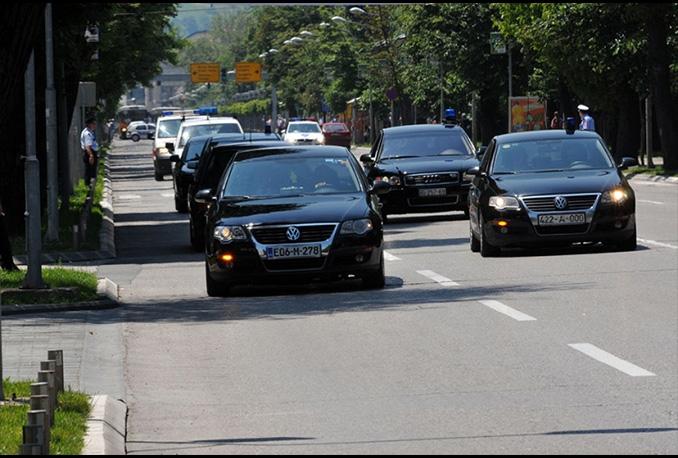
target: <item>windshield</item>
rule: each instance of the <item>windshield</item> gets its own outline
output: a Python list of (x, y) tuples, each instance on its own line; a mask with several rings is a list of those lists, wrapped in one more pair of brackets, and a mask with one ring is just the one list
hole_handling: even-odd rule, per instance
[(385, 135), (383, 151), (381, 159), (392, 159), (404, 157), (456, 156), (467, 156), (472, 154), (469, 144), (464, 141), (462, 134), (458, 131), (451, 130), (447, 131), (414, 133), (403, 135)]
[(181, 122), (180, 118), (173, 120), (160, 120), (158, 126), (158, 132), (156, 136), (159, 138), (176, 138)]
[(212, 136), (220, 134), (242, 133), (242, 131), (239, 124), (231, 122), (229, 123), (216, 123), (205, 125), (196, 125), (185, 127), (182, 133), (179, 147), (183, 147), (189, 138), (196, 136)]
[(606, 150), (599, 140), (595, 138), (575, 139), (570, 139), (535, 141), (528, 141), (498, 144), (492, 173), (527, 173), (587, 169), (605, 169), (614, 167)]
[(304, 124), (290, 124), (287, 131), (289, 133), (319, 133), (321, 132), (318, 124), (310, 123)]
[(224, 189), (223, 197), (281, 197), (293, 195), (339, 194), (356, 193), (361, 191), (359, 180), (348, 159), (316, 157), (305, 157), (283, 158), (279, 156), (264, 159), (248, 160), (234, 163)]
[(324, 124), (323, 128), (325, 132), (333, 132), (331, 133), (340, 132), (348, 132), (348, 129), (345, 124)]

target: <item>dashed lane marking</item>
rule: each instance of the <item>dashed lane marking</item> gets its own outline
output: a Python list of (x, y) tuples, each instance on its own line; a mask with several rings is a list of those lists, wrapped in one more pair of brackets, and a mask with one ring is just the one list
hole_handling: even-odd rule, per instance
[(498, 301), (494, 300), (481, 300), (480, 303), (498, 312), (508, 316), (518, 321), (536, 321), (536, 318), (535, 318), (517, 310), (510, 307)]
[(615, 356), (589, 343), (578, 343), (576, 344), (567, 344), (572, 348), (594, 359), (618, 370), (630, 376), (637, 377), (642, 377), (655, 376), (657, 375), (631, 363)]
[(438, 274), (435, 272), (428, 270), (420, 270), (422, 271), (417, 271), (417, 273), (424, 276), (437, 282), (443, 286), (450, 287), (455, 287), (460, 285), (450, 279)]

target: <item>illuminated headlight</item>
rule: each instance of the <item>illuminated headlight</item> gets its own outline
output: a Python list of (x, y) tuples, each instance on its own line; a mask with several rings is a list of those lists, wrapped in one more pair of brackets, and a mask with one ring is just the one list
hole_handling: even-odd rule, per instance
[(340, 233), (346, 235), (352, 234), (353, 235), (363, 235), (372, 230), (374, 225), (370, 219), (360, 219), (356, 220), (347, 221), (342, 224)]
[(325, 143), (325, 139), (323, 135), (322, 137), (318, 137), (316, 140), (319, 145), (323, 145)]
[(519, 202), (517, 198), (504, 196), (491, 196), (489, 202), (489, 206), (494, 208), (498, 210), (520, 210)]
[(469, 184), (467, 183), (472, 183), (475, 176), (467, 173), (464, 173), (463, 176), (463, 183)]
[(601, 197), (601, 203), (606, 204), (610, 204), (614, 203), (617, 204), (621, 204), (625, 202), (628, 198), (628, 194), (625, 190), (621, 189), (614, 189), (605, 192)]
[(397, 176), (379, 176), (375, 178), (375, 182), (383, 181), (388, 183), (392, 186), (396, 187), (401, 185), (401, 181), (399, 177)]
[(247, 238), (245, 232), (241, 226), (216, 226), (213, 234), (215, 239), (222, 243), (229, 243), (235, 240), (246, 240)]

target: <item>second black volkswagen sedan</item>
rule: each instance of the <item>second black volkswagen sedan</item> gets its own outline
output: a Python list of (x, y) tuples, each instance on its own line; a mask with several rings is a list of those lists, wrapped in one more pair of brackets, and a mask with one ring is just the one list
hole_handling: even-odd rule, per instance
[(195, 198), (211, 202), (207, 213), (206, 274), (207, 291), (210, 296), (224, 296), (235, 285), (277, 281), (306, 283), (315, 279), (329, 280), (351, 276), (361, 278), (367, 287), (382, 288), (384, 283), (383, 230), (378, 210), (378, 195), (389, 191), (390, 186), (383, 182), (370, 187), (358, 163), (348, 150), (340, 147), (319, 146), (313, 147), (289, 146), (253, 150), (237, 154), (225, 173), (215, 195), (208, 190), (198, 192)]
[(552, 246), (581, 242), (602, 242), (624, 250), (634, 250), (636, 245), (635, 201), (634, 192), (620, 170), (635, 164), (635, 159), (626, 158), (617, 166), (601, 138), (595, 132), (551, 130), (500, 135), (492, 140), (478, 169), (472, 171), (475, 175), (470, 193), (470, 215), (471, 251), (480, 251), (483, 257), (497, 255), (502, 247)]
[(365, 164), (367, 176), (372, 182), (385, 181), (392, 185), (392, 190), (383, 200), (382, 215), (410, 213), (424, 213), (455, 210), (468, 212), (468, 192), (472, 176), (467, 174), (467, 170), (478, 166), (474, 145), (460, 126), (442, 125), (416, 125), (396, 127), (384, 129), (375, 143), (370, 154), (362, 156), (360, 161)]

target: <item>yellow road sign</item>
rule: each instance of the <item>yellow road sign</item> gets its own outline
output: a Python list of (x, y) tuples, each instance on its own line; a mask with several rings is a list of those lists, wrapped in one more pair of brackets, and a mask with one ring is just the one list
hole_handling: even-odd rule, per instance
[(220, 64), (216, 63), (194, 63), (190, 65), (191, 78), (193, 83), (218, 83), (221, 81), (220, 68)]
[(261, 81), (262, 74), (261, 67), (261, 63), (247, 62), (240, 62), (236, 64), (236, 83), (253, 83)]

